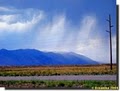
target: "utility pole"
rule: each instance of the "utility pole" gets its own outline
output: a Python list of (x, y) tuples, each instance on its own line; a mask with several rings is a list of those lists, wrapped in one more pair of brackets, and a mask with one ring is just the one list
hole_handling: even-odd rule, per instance
[(111, 15), (109, 15), (109, 19), (106, 20), (109, 22), (109, 30), (110, 31), (106, 30), (109, 34), (110, 42), (110, 68), (112, 71), (112, 40), (111, 27), (112, 29), (113, 25), (111, 25)]

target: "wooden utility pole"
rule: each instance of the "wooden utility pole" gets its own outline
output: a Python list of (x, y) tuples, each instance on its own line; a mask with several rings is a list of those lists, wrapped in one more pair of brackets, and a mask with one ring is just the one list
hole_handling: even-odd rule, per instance
[(110, 41), (110, 68), (112, 71), (112, 39), (111, 28), (114, 26), (112, 25), (111, 24), (111, 15), (109, 15), (109, 19), (106, 20), (109, 22), (109, 31), (107, 29), (108, 34), (109, 32)]

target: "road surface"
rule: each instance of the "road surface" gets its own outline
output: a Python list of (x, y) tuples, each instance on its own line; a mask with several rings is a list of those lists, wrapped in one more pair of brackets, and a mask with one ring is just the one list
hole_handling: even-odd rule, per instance
[(117, 79), (116, 75), (75, 75), (77, 76), (73, 75), (63, 75), (61, 76), (15, 76), (17, 77), (13, 76), (8, 76), (6, 77), (0, 76), (0, 81), (11, 80), (117, 80)]

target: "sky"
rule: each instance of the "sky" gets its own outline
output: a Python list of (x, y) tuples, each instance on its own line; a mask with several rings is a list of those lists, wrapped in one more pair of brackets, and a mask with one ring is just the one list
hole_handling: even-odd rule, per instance
[(21, 49), (37, 49), (41, 51), (65, 52), (74, 52), (78, 54), (84, 55), (96, 61), (100, 62), (109, 63), (109, 34), (105, 31), (109, 29), (107, 20), (110, 13), (112, 20), (112, 24), (114, 27), (112, 28), (113, 58), (113, 62), (116, 63), (116, 0), (0, 0), (0, 49), (6, 49), (10, 50)]

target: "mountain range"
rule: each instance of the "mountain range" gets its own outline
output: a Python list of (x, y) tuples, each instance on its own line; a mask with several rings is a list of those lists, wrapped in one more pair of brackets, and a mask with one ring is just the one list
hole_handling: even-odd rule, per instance
[(25, 49), (11, 50), (1, 49), (0, 52), (0, 66), (44, 66), (59, 65), (92, 65), (97, 64), (99, 63), (85, 56), (71, 52), (64, 52), (60, 53), (54, 52), (45, 52), (33, 49)]

